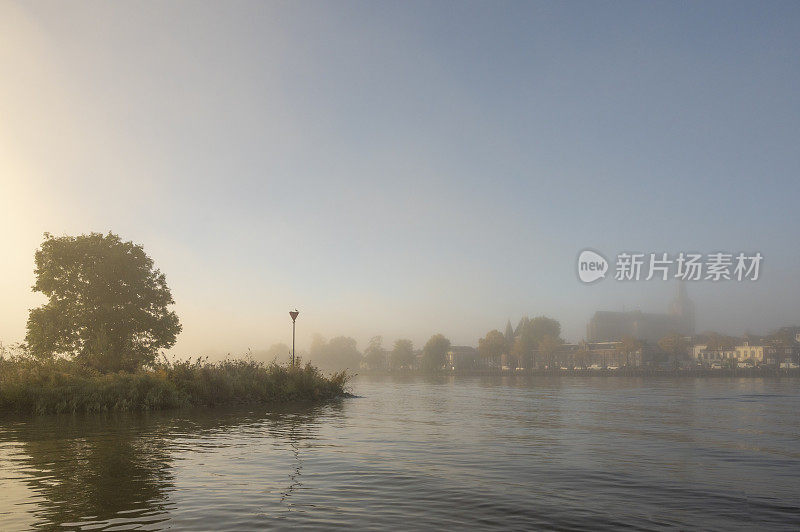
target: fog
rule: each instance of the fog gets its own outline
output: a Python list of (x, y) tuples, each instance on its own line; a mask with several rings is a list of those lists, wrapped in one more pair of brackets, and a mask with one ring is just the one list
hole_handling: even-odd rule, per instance
[[(111, 231), (142, 245), (166, 276), (184, 329), (170, 354), (219, 356), (266, 350), (277, 341), (291, 345), (290, 309), (298, 308), (297, 347), (308, 351), (314, 334), (354, 337), (362, 350), (370, 336), (382, 335), (386, 346), (407, 337), (419, 348), (434, 333), (444, 334), (455, 345), (474, 345), (486, 332), (526, 316), (548, 315), (560, 321), (565, 340), (580, 341), (595, 310), (666, 312), (677, 282), (614, 280), (613, 262), (618, 253), (761, 253), (764, 259), (758, 281), (691, 281), (686, 288), (696, 307), (697, 331), (765, 333), (780, 326), (800, 324), (800, 250), (797, 245), (800, 155), (798, 42), (800, 27), (797, 4), (776, 4), (754, 17), (753, 7), (730, 7), (718, 18), (719, 5), (466, 4), (455, 14), (443, 3), (347, 4), (237, 3), (229, 7), (177, 2), (137, 9), (135, 4), (2, 3), (0, 12), (0, 203), (4, 222), (0, 228), (0, 342), (22, 341), (29, 309), (45, 301), (33, 292), (33, 255), (46, 231), (59, 235)], [(606, 279), (584, 285), (576, 275), (576, 257), (586, 247), (600, 251), (612, 265)]]

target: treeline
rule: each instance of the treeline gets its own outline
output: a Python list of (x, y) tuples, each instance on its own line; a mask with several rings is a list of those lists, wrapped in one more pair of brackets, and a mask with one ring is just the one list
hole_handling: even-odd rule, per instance
[(545, 316), (539, 316), (531, 319), (526, 316), (521, 319), (515, 329), (509, 320), (503, 333), (496, 329), (490, 331), (478, 341), (478, 352), (482, 358), (494, 365), (500, 365), (504, 356), (507, 365), (514, 367), (531, 367), (536, 366), (538, 362), (537, 357), (547, 359), (552, 358), (564, 342), (561, 336), (561, 325), (559, 321)]
[[(328, 340), (321, 335), (315, 334), (309, 350), (298, 355), (301, 359), (305, 359), (322, 369), (327, 371), (356, 370), (360, 368), (371, 370), (416, 370), (437, 371), (445, 365), (447, 354), (451, 347), (451, 341), (442, 334), (433, 334), (421, 349), (416, 349), (411, 339), (398, 339), (389, 347), (384, 346), (382, 335), (371, 337), (363, 351), (358, 350), (356, 339), (350, 337), (338, 336)], [(254, 356), (271, 360), (283, 360), (290, 356), (290, 346), (278, 342), (265, 351), (254, 351)]]
[[(420, 349), (416, 349), (411, 339), (398, 339), (390, 346), (385, 346), (382, 335), (370, 338), (362, 353), (358, 348), (356, 340), (352, 337), (338, 336), (328, 340), (318, 334), (313, 337), (310, 349), (300, 355), (324, 370), (354, 370), (360, 368), (372, 371), (418, 371), (433, 372), (445, 369), (448, 362), (448, 355), (453, 347), (450, 340), (441, 334), (433, 334)], [(520, 366), (531, 363), (536, 364), (538, 357), (548, 357), (555, 353), (564, 342), (561, 337), (561, 325), (557, 320), (544, 316), (530, 318), (526, 316), (514, 328), (509, 320), (504, 333), (494, 329), (478, 340), (478, 349), (473, 351), (489, 365), (499, 365), (503, 362)], [(279, 342), (266, 351), (256, 352), (257, 357), (269, 360), (284, 360), (290, 353), (290, 346)], [(463, 357), (463, 351), (473, 348), (458, 345), (455, 349)]]

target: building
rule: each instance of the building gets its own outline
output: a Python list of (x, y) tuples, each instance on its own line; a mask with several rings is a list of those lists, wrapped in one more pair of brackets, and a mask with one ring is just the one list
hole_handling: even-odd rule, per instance
[(620, 312), (602, 311), (597, 310), (587, 326), (587, 337), (589, 342), (611, 342), (618, 341), (627, 336), (654, 344), (664, 337), (676, 333), (682, 336), (693, 336), (695, 331), (695, 312), (694, 305), (687, 295), (684, 283), (679, 283), (677, 293), (670, 305), (668, 314), (646, 313), (639, 311)]
[(754, 342), (746, 338), (742, 344), (735, 347), (736, 358), (738, 362), (742, 362), (752, 360), (755, 364), (774, 363), (774, 361), (768, 360), (767, 356), (769, 349), (760, 342)]
[(800, 362), (800, 327), (782, 327), (773, 333), (769, 339), (769, 343), (773, 348), (776, 362), (780, 364), (785, 363), (796, 363)]
[(693, 346), (692, 354), (694, 359), (699, 363), (705, 365), (711, 365), (717, 363), (728, 365), (733, 361), (740, 365), (748, 363), (755, 365), (769, 364), (774, 365), (784, 361), (779, 349), (771, 346), (758, 337), (746, 336), (740, 343), (732, 348), (724, 349), (710, 349), (704, 344), (697, 344)]
[(479, 356), (476, 348), (469, 346), (451, 346), (446, 355), (446, 367), (450, 370), (467, 370), (476, 369), (479, 365)]
[(737, 359), (737, 351), (734, 349), (708, 349), (708, 346), (704, 344), (698, 344), (693, 346), (693, 358), (697, 363), (708, 366), (715, 364), (729, 364), (728, 360)]
[[(624, 351), (622, 342), (583, 342), (579, 343), (563, 343), (560, 348), (553, 356), (552, 364), (554, 368), (573, 369), (592, 368), (639, 367), (643, 365), (648, 352), (647, 347), (643, 346), (631, 352)], [(543, 361), (536, 366), (542, 368), (550, 362), (537, 357)]]
[(678, 319), (680, 330), (676, 331), (683, 336), (692, 336), (695, 334), (696, 320), (695, 308), (694, 304), (688, 297), (685, 282), (679, 282), (677, 288), (677, 293), (670, 304), (669, 311), (669, 315)]

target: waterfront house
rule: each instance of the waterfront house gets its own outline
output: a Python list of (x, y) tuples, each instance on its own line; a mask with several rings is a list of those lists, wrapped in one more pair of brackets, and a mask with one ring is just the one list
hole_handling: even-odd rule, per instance
[(446, 365), (447, 369), (452, 371), (457, 370), (471, 370), (479, 367), (479, 356), (476, 348), (469, 346), (451, 346), (446, 355)]

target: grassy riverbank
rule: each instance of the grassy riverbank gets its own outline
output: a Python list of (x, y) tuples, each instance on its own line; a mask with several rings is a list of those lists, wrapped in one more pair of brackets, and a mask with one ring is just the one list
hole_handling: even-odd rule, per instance
[(17, 357), (10, 359), (0, 359), (0, 411), (41, 414), (52, 413), (150, 410), (194, 406), (212, 407), (219, 405), (244, 404), (269, 404), (299, 401), (323, 401), (345, 396), (348, 377), (344, 372), (326, 376), (310, 364), (294, 368), (274, 363), (266, 364), (249, 360), (228, 360), (212, 363), (203, 360), (162, 363), (154, 367), (133, 372), (101, 373), (66, 360), (39, 360), (29, 357)]

